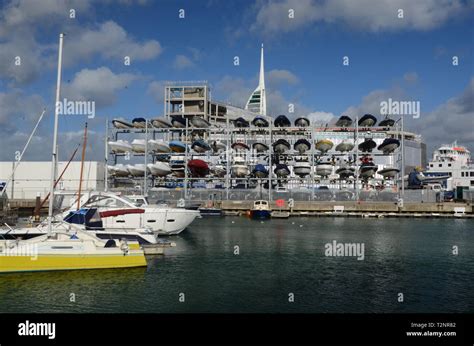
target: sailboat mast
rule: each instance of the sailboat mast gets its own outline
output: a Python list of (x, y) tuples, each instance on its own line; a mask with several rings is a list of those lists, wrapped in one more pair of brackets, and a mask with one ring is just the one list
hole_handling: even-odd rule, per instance
[(53, 135), (52, 158), (50, 189), (49, 205), (48, 214), (48, 234), (50, 234), (52, 229), (53, 206), (54, 196), (54, 183), (56, 179), (57, 155), (57, 142), (58, 130), (59, 110), (61, 78), (62, 61), (63, 41), (64, 35), (62, 32), (59, 36), (58, 68), (57, 77), (56, 97), (55, 102), (54, 130)]
[(82, 184), (83, 172), (84, 162), (85, 158), (85, 154), (87, 143), (87, 121), (85, 124), (84, 137), (83, 144), (81, 161), (80, 176), (78, 193), (77, 204), (77, 210), (81, 209), (80, 208)]

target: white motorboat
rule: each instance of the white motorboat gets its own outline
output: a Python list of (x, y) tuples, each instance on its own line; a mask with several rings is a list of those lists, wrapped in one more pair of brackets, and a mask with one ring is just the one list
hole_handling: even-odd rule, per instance
[(118, 164), (113, 166), (108, 166), (108, 170), (110, 175), (117, 177), (128, 177), (130, 173), (129, 172), (127, 168), (122, 164)]
[(386, 179), (391, 179), (395, 177), (396, 177), (399, 172), (399, 169), (394, 167), (385, 167), (385, 168), (377, 172), (379, 174), (383, 176), (385, 180)]
[(113, 124), (115, 128), (120, 129), (130, 129), (134, 127), (135, 126), (131, 123), (121, 118), (116, 119), (112, 120), (112, 124)]
[(147, 167), (143, 164), (136, 164), (134, 165), (126, 165), (126, 167), (128, 171), (130, 174), (131, 175), (135, 177), (142, 177), (144, 176), (146, 171), (147, 171)]
[(316, 171), (317, 175), (319, 175), (323, 177), (326, 177), (332, 174), (333, 168), (334, 167), (330, 164), (324, 163), (320, 163), (316, 165)]
[(146, 145), (146, 141), (143, 139), (134, 139), (131, 144), (132, 148), (132, 151), (136, 153), (145, 153)]
[(304, 177), (310, 174), (311, 172), (311, 165), (306, 158), (299, 157), (295, 157), (295, 163), (293, 167), (294, 174), (300, 177)]
[[(190, 210), (182, 208), (171, 208), (164, 205), (148, 205), (139, 207), (130, 199), (125, 196), (107, 192), (93, 192), (82, 196), (81, 202), (88, 197), (87, 201), (81, 204), (81, 208), (85, 209), (96, 208), (99, 212), (102, 219), (103, 228), (108, 229), (126, 229), (149, 228), (156, 234), (161, 235), (173, 235), (178, 234), (191, 224), (201, 214), (196, 210)], [(76, 210), (74, 203), (70, 211)], [(68, 211), (64, 216), (68, 215)]]
[(233, 164), (231, 168), (232, 170), (232, 176), (238, 178), (243, 178), (249, 175), (249, 168), (244, 158), (242, 157), (234, 157)]
[(199, 128), (207, 128), (211, 125), (210, 124), (207, 120), (202, 117), (198, 116), (193, 116), (191, 119), (191, 123), (194, 127)]
[(152, 139), (148, 141), (148, 146), (149, 150), (154, 152), (161, 153), (167, 153), (171, 152), (171, 150), (168, 144), (163, 140), (158, 140)]
[(111, 151), (115, 153), (122, 153), (131, 152), (132, 150), (132, 146), (128, 141), (122, 140), (118, 140), (116, 141), (109, 141), (108, 143), (108, 147), (109, 145)]
[(318, 141), (315, 143), (315, 148), (321, 152), (324, 153), (331, 149), (333, 147), (333, 143), (331, 140), (327, 139), (323, 139)]
[(151, 122), (152, 126), (156, 127), (157, 128), (169, 128), (173, 127), (173, 126), (170, 121), (163, 117), (159, 117), (161, 118), (152, 119)]
[(172, 173), (172, 172), (171, 168), (169, 164), (165, 162), (159, 162), (159, 161), (152, 164), (147, 164), (148, 168), (152, 175), (160, 177), (166, 176)]

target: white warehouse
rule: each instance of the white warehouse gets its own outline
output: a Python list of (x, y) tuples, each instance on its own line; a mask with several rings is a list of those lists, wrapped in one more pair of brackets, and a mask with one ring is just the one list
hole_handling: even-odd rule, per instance
[[(50, 190), (51, 162), (45, 161), (23, 161), (18, 166), (12, 179), (6, 189), (7, 194), (10, 199), (35, 199), (38, 192), (43, 199)], [(103, 162), (89, 161), (84, 162), (82, 186), (82, 191), (99, 190), (103, 190), (105, 185), (105, 165)], [(81, 164), (79, 161), (72, 161), (57, 186), (56, 190), (73, 191), (77, 191), (79, 187)], [(4, 183), (8, 181), (11, 176), (14, 166), (14, 162), (0, 162), (0, 183)], [(68, 162), (59, 162), (57, 176), (59, 176), (66, 166)]]

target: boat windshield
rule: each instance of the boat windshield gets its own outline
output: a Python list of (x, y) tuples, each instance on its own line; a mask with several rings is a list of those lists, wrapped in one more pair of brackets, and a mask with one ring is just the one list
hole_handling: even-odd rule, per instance
[(130, 200), (130, 201), (123, 197), (123, 195), (121, 198), (126, 201), (124, 202), (114, 196), (100, 195), (95, 195), (91, 197), (90, 197), (88, 201), (83, 205), (83, 208), (95, 208), (112, 207), (123, 208), (129, 206), (125, 202), (127, 202), (132, 205), (136, 205), (135, 204), (134, 202)]

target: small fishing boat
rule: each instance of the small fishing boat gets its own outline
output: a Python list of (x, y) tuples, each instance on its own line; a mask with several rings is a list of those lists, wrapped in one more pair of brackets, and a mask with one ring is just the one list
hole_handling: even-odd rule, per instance
[(394, 138), (386, 138), (378, 147), (377, 149), (381, 151), (385, 154), (387, 154), (391, 153), (395, 150), (400, 146), (400, 142), (398, 139)]
[(309, 127), (310, 125), (310, 120), (308, 118), (304, 117), (300, 117), (296, 119), (294, 123), (296, 127)]
[(379, 174), (383, 176), (385, 180), (386, 179), (390, 179), (395, 178), (398, 173), (399, 173), (399, 169), (392, 167), (385, 167), (385, 168), (377, 172)]
[(349, 116), (343, 115), (341, 115), (337, 121), (336, 124), (336, 126), (341, 127), (347, 127), (351, 126), (353, 121), (352, 120)]
[(268, 151), (269, 147), (265, 144), (260, 142), (256, 142), (252, 144), (253, 148), (253, 149), (259, 153)]
[(258, 127), (268, 127), (269, 125), (269, 124), (268, 120), (261, 116), (256, 116), (252, 121), (252, 125)]
[(136, 153), (145, 153), (146, 145), (146, 141), (143, 139), (134, 139), (131, 144), (132, 148), (132, 151)]
[(265, 178), (268, 176), (269, 172), (266, 167), (262, 164), (258, 164), (254, 167), (253, 174), (258, 178)]
[(211, 150), (211, 148), (207, 142), (206, 142), (202, 139), (198, 139), (192, 143), (191, 147), (195, 152), (199, 153), (203, 153), (207, 151)]
[(151, 122), (152, 126), (153, 126), (157, 128), (169, 128), (173, 127), (173, 126), (169, 120), (164, 117), (159, 117), (161, 118), (152, 119)]
[(194, 127), (204, 129), (209, 127), (211, 123), (202, 117), (198, 116), (193, 116), (191, 119), (191, 123)]
[(254, 203), (253, 207), (250, 211), (250, 215), (252, 219), (269, 219), (271, 216), (271, 210), (269, 204), (269, 202), (265, 200), (256, 200), (258, 201), (254, 201)]
[(134, 127), (135, 126), (131, 123), (123, 119), (119, 118), (117, 119), (113, 119), (112, 122), (113, 126), (118, 129), (130, 129)]
[(294, 144), (294, 149), (298, 151), (300, 154), (305, 152), (311, 148), (311, 145), (309, 141), (303, 138), (304, 139), (298, 139)]
[(290, 150), (291, 146), (290, 146), (289, 142), (284, 139), (278, 139), (277, 141), (273, 143), (273, 148), (274, 152), (281, 154), (285, 153), (286, 151)]
[(131, 175), (135, 177), (143, 177), (147, 171), (147, 167), (143, 164), (136, 164), (134, 165), (126, 165), (126, 167), (128, 171), (130, 174)]
[(372, 152), (372, 151), (376, 146), (376, 142), (372, 139), (365, 139), (365, 141), (359, 144), (358, 147), (362, 152)]
[(333, 165), (332, 165), (328, 163), (318, 163), (316, 166), (316, 174), (322, 176), (322, 177), (326, 177), (332, 174), (333, 169)]
[(284, 115), (279, 115), (274, 121), (274, 126), (277, 127), (290, 127), (291, 125), (291, 123), (289, 119)]
[(311, 172), (311, 165), (307, 160), (307, 158), (301, 158), (295, 157), (295, 163), (293, 167), (294, 174), (302, 178), (308, 176)]
[(180, 141), (176, 140), (169, 142), (169, 146), (171, 150), (171, 151), (179, 153), (184, 153), (186, 150), (186, 145)]
[(129, 173), (126, 167), (122, 164), (117, 164), (113, 166), (108, 166), (108, 170), (110, 175), (117, 177), (128, 177), (129, 175)]
[(183, 116), (179, 115), (172, 115), (171, 118), (171, 124), (176, 128), (185, 128), (186, 126), (186, 120)]
[(245, 160), (243, 157), (234, 157), (233, 163), (231, 168), (232, 170), (232, 176), (238, 178), (242, 178), (246, 177), (249, 173), (249, 169)]
[(208, 164), (204, 161), (199, 159), (191, 159), (193, 160), (188, 161), (188, 168), (190, 172), (192, 177), (196, 177), (200, 178), (205, 177), (209, 174), (209, 168)]
[(147, 124), (147, 122), (145, 118), (137, 117), (139, 118), (134, 118), (132, 121), (133, 126), (136, 128), (145, 128)]
[(364, 127), (370, 127), (375, 125), (377, 121), (376, 117), (370, 114), (366, 114), (360, 118), (358, 122), (358, 125)]
[(132, 150), (132, 145), (127, 141), (122, 140), (118, 140), (116, 141), (110, 141), (109, 140), (108, 145), (113, 153), (120, 153), (131, 152)]
[(332, 148), (334, 144), (333, 143), (331, 140), (327, 139), (324, 139), (317, 141), (314, 147), (322, 153), (325, 153)]
[(336, 169), (335, 173), (339, 175), (340, 180), (346, 180), (350, 177), (353, 177), (355, 174), (355, 169), (352, 167), (343, 166)]
[(343, 141), (336, 146), (335, 150), (339, 152), (347, 152), (351, 151), (354, 147), (354, 144), (350, 142), (344, 141)]
[(221, 152), (226, 150), (226, 144), (220, 141), (213, 141), (211, 145), (212, 150), (216, 153)]
[(150, 172), (153, 176), (162, 177), (166, 176), (172, 173), (172, 172), (171, 168), (169, 164), (165, 162), (159, 162), (159, 161), (152, 164), (147, 165)]
[(234, 126), (238, 128), (245, 128), (249, 127), (249, 122), (242, 117), (239, 117), (232, 122), (234, 122)]
[(246, 144), (242, 142), (236, 142), (231, 145), (231, 148), (237, 151), (249, 150), (249, 146)]
[(395, 122), (395, 120), (387, 117), (378, 124), (379, 127), (390, 127), (394, 126)]
[(149, 150), (158, 153), (169, 153), (171, 150), (168, 144), (163, 140), (156, 140), (152, 139), (148, 141), (148, 146)]
[(285, 164), (276, 164), (274, 171), (275, 174), (280, 178), (284, 178), (290, 175), (290, 171), (287, 165)]

